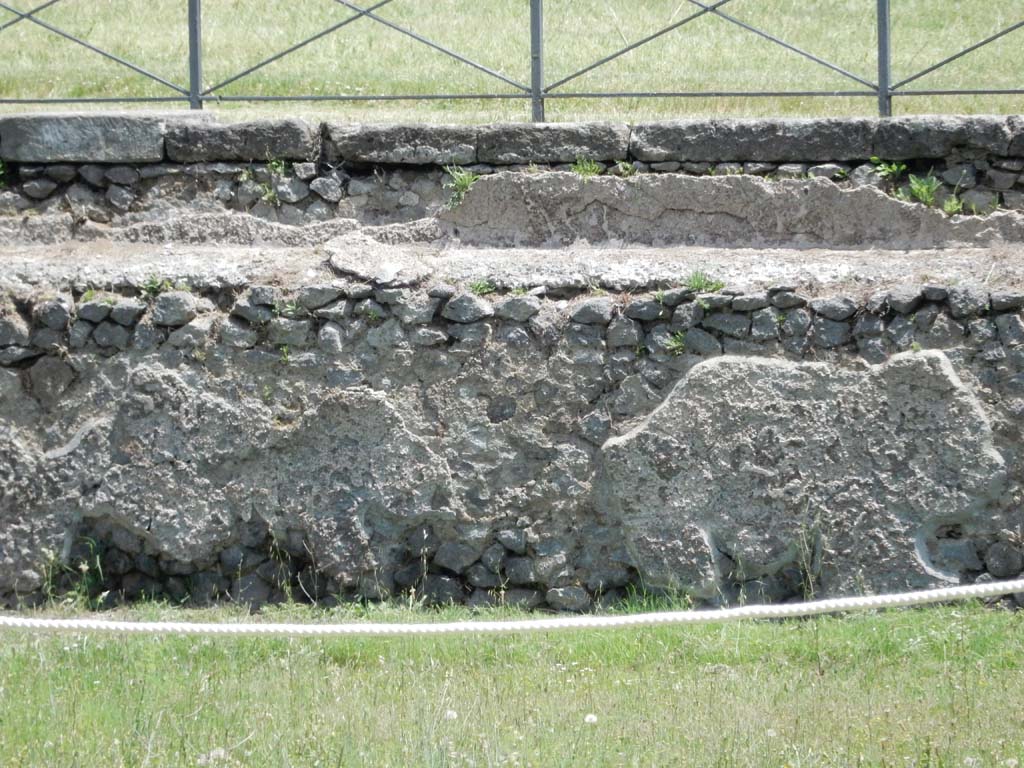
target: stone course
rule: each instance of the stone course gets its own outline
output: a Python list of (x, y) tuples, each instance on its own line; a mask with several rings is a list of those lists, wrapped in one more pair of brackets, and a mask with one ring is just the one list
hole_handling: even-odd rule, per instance
[[(0, 298), (0, 446), (5, 494), (0, 501), (0, 599), (11, 605), (38, 600), (44, 589), (72, 587), (74, 565), (99, 556), (107, 602), (159, 596), (201, 604), (230, 598), (255, 605), (280, 600), (378, 599), (412, 590), (427, 602), (511, 603), (579, 612), (621, 596), (630, 585), (684, 590), (707, 602), (799, 599), (807, 593), (839, 594), (1016, 576), (1024, 566), (1018, 540), (1009, 535), (1021, 521), (1024, 454), (1015, 425), (1024, 395), (1024, 292), (971, 285), (899, 285), (868, 297), (807, 295), (784, 283), (763, 292), (698, 293), (678, 285), (639, 297), (571, 288), (551, 293), (531, 285), (485, 294), (396, 272), (368, 284), (348, 273), (330, 281), (278, 286), (177, 283), (159, 292), (81, 285)], [(44, 585), (46, 552), (59, 553), (69, 567), (54, 585)]]

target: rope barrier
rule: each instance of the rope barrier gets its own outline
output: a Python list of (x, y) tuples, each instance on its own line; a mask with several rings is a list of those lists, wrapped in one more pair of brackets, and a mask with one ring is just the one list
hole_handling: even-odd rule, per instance
[(461, 621), (445, 623), (392, 624), (380, 623), (316, 624), (153, 622), (110, 621), (98, 619), (55, 619), (0, 614), (0, 628), (49, 632), (95, 632), (115, 634), (158, 635), (168, 634), (202, 636), (376, 637), (497, 634), (589, 629), (609, 629), (715, 623), (746, 620), (792, 618), (831, 613), (874, 610), (1000, 596), (1024, 591), (1024, 578), (1008, 581), (942, 588), (899, 594), (837, 598), (792, 604), (746, 606), (722, 609), (614, 615), (584, 615), (508, 621)]

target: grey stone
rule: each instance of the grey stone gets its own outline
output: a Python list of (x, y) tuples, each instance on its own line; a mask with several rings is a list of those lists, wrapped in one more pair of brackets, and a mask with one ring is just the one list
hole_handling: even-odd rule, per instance
[(996, 317), (994, 322), (998, 330), (999, 338), (1003, 345), (1013, 347), (1024, 345), (1024, 319), (1018, 314), (1004, 314)]
[(433, 559), (433, 564), (457, 574), (461, 574), (471, 565), (479, 559), (482, 553), (482, 548), (462, 541), (445, 541), (437, 550)]
[(677, 306), (672, 316), (672, 325), (678, 327), (687, 328), (691, 328), (699, 324), (704, 319), (704, 309), (698, 302), (688, 302)]
[(1018, 547), (1004, 541), (997, 541), (989, 547), (985, 554), (985, 566), (989, 574), (998, 579), (1010, 579), (1018, 577), (1024, 569), (1024, 556)]
[(544, 593), (537, 590), (514, 588), (505, 591), (501, 593), (499, 599), (500, 603), (512, 607), (516, 607), (525, 610), (530, 610), (540, 606), (545, 602)]
[(198, 317), (170, 333), (167, 341), (171, 346), (183, 349), (191, 349), (203, 346), (207, 341), (211, 334), (213, 323), (213, 317)]
[(1002, 311), (1019, 309), (1024, 308), (1024, 292), (1020, 291), (1000, 290), (993, 290), (990, 295), (992, 309), (996, 311)]
[(79, 318), (83, 319), (95, 324), (100, 322), (107, 318), (110, 314), (113, 304), (107, 301), (91, 300), (77, 304), (76, 313)]
[(854, 326), (853, 332), (854, 336), (859, 337), (865, 336), (870, 337), (877, 337), (882, 335), (885, 330), (885, 324), (880, 316), (872, 314), (863, 314), (857, 320)]
[(1001, 191), (1010, 190), (1018, 180), (1020, 174), (996, 169), (989, 169), (986, 174), (985, 178), (985, 182), (987, 186), (995, 190)]
[(78, 171), (78, 175), (92, 186), (98, 188), (103, 188), (107, 187), (106, 171), (105, 167), (90, 164), (79, 167)]
[(989, 303), (988, 291), (981, 285), (968, 285), (949, 287), (947, 301), (953, 318), (962, 318), (969, 317), (984, 313), (988, 309)]
[(63, 331), (70, 325), (71, 313), (71, 302), (65, 297), (60, 297), (40, 302), (33, 308), (33, 319), (36, 324), (52, 330)]
[(635, 347), (643, 340), (643, 330), (640, 323), (627, 317), (617, 317), (608, 325), (607, 338), (608, 347)]
[(754, 312), (751, 317), (751, 329), (750, 333), (751, 339), (758, 341), (777, 339), (779, 336), (781, 323), (784, 317), (777, 309), (768, 307)]
[(939, 302), (947, 300), (948, 292), (945, 287), (933, 285), (925, 285), (923, 288), (923, 293), (926, 300)]
[(742, 338), (749, 335), (751, 320), (750, 316), (745, 314), (716, 312), (706, 315), (701, 324), (705, 329), (714, 330), (735, 338)]
[(108, 321), (105, 321), (98, 324), (93, 332), (93, 340), (98, 346), (123, 350), (128, 348), (130, 337), (130, 333), (127, 328), (119, 324)]
[(1006, 155), (1010, 141), (1010, 134), (1007, 119), (1003, 117), (971, 116), (910, 116), (889, 118), (877, 121), (871, 151), (860, 157), (877, 156), (885, 160), (898, 160), (942, 158), (949, 156), (955, 151), (978, 150), (999, 155)]
[(403, 291), (400, 298), (390, 304), (391, 309), (400, 322), (407, 325), (423, 325), (428, 324), (433, 320), (441, 302), (440, 299), (430, 297), (420, 291)]
[(327, 285), (313, 285), (301, 288), (296, 296), (296, 303), (300, 306), (308, 310), (314, 310), (326, 306), (343, 295), (343, 290), (337, 286)]
[(916, 323), (905, 316), (897, 316), (891, 321), (886, 329), (885, 334), (893, 343), (896, 349), (903, 351), (911, 347), (915, 338)]
[(883, 363), (888, 359), (889, 355), (885, 342), (881, 339), (876, 337), (862, 337), (857, 339), (858, 350), (865, 361), (871, 364), (879, 364)]
[(732, 309), (735, 311), (748, 312), (764, 308), (769, 306), (769, 298), (767, 292), (755, 294), (748, 294), (735, 297), (732, 301)]
[(939, 175), (943, 182), (952, 186), (962, 189), (970, 189), (976, 186), (976, 178), (977, 170), (973, 164), (968, 163), (951, 165)]
[(815, 299), (810, 302), (811, 309), (818, 314), (830, 320), (837, 321), (845, 320), (853, 316), (857, 310), (857, 304), (851, 299), (847, 297), (830, 297), (828, 298)]
[(521, 296), (512, 296), (498, 303), (495, 308), (495, 313), (497, 317), (518, 322), (526, 322), (540, 311), (541, 305), (540, 299), (535, 296), (525, 295)]
[(135, 194), (127, 188), (115, 185), (111, 185), (107, 190), (106, 195), (106, 199), (114, 209), (123, 213), (129, 211), (136, 200)]
[(920, 286), (912, 285), (901, 285), (890, 290), (888, 294), (888, 304), (891, 309), (902, 314), (908, 314), (912, 313), (919, 307), (923, 297), (923, 293)]
[(860, 159), (870, 156), (872, 138), (877, 121), (854, 118), (807, 120), (791, 119), (738, 120), (732, 119), (684, 120), (634, 125), (630, 141), (630, 154), (639, 160), (653, 162), (674, 160), (693, 161), (730, 161), (785, 162), (808, 161), (828, 162)]
[(879, 189), (884, 189), (887, 183), (885, 178), (879, 173), (874, 165), (870, 164), (864, 164), (855, 168), (849, 175), (849, 180), (854, 187), (873, 187)]
[(629, 302), (625, 306), (623, 310), (624, 315), (630, 318), (642, 321), (651, 321), (670, 318), (673, 310), (655, 298), (642, 297)]
[(572, 321), (576, 323), (599, 325), (608, 325), (611, 321), (615, 306), (614, 300), (607, 296), (600, 296), (585, 299), (575, 307), (571, 317)]
[(317, 176), (317, 165), (313, 162), (300, 162), (293, 165), (293, 173), (300, 181), (308, 181)]
[(814, 319), (812, 326), (812, 342), (816, 346), (829, 349), (841, 346), (851, 341), (851, 323), (835, 321), (819, 316)]
[(309, 194), (309, 187), (305, 182), (293, 177), (282, 177), (275, 179), (273, 187), (278, 199), (283, 203), (293, 204), (301, 201), (307, 198)]
[(771, 303), (776, 307), (782, 309), (788, 309), (806, 306), (807, 302), (806, 298), (792, 291), (784, 290), (772, 294), (771, 299)]
[(309, 186), (310, 190), (326, 201), (333, 203), (339, 202), (342, 198), (344, 193), (341, 184), (333, 178), (327, 177), (313, 179)]
[(970, 214), (987, 214), (995, 211), (999, 204), (999, 197), (997, 193), (988, 189), (976, 188), (967, 191), (961, 195), (961, 200), (964, 212)]
[(461, 604), (466, 598), (459, 581), (450, 577), (433, 574), (429, 574), (423, 579), (422, 595), (428, 605)]
[(358, 163), (402, 165), (470, 165), (477, 161), (476, 141), (478, 129), (474, 126), (417, 124), (407, 125), (369, 125), (327, 124), (326, 129), (326, 154), (330, 162), (344, 161)]
[(95, 327), (94, 324), (86, 320), (80, 319), (73, 323), (69, 332), (69, 347), (72, 349), (81, 349), (85, 347), (89, 340)]
[(534, 559), (526, 557), (510, 557), (506, 559), (504, 569), (506, 577), (509, 583), (513, 585), (520, 586), (529, 585), (537, 583), (539, 579)]
[(685, 343), (687, 352), (704, 357), (712, 357), (722, 354), (722, 345), (714, 336), (699, 328), (694, 327), (689, 329), (685, 333)]
[(270, 322), (274, 316), (274, 311), (268, 306), (253, 303), (250, 299), (240, 299), (236, 301), (231, 310), (231, 314), (241, 318), (251, 323), (258, 324), (264, 324)]
[(600, 162), (623, 160), (628, 156), (630, 129), (626, 124), (608, 123), (549, 123), (545, 124), (499, 124), (480, 127), (477, 138), (479, 162), (501, 165), (539, 163), (572, 163), (581, 157)]
[(220, 325), (220, 338), (224, 344), (237, 349), (246, 349), (251, 348), (259, 342), (259, 334), (244, 321), (234, 317), (229, 317)]
[(45, 172), (46, 176), (60, 183), (66, 183), (72, 181), (77, 175), (77, 170), (74, 165), (66, 164), (53, 164), (46, 167)]
[(815, 165), (808, 168), (808, 175), (812, 177), (817, 177), (831, 179), (843, 178), (849, 173), (849, 167), (843, 164), (827, 163), (825, 164)]
[(581, 612), (590, 608), (592, 601), (588, 592), (578, 585), (548, 589), (545, 596), (547, 603), (557, 610), (569, 612)]
[(380, 325), (372, 327), (367, 331), (366, 340), (369, 346), (376, 349), (389, 349), (405, 345), (405, 334), (398, 320), (393, 318), (386, 321)]
[(107, 170), (105, 174), (106, 179), (114, 184), (125, 186), (130, 186), (139, 182), (140, 176), (137, 170), (131, 167), (130, 166), (115, 166)]
[(804, 179), (807, 175), (807, 171), (808, 167), (804, 164), (800, 163), (787, 163), (778, 166), (774, 175), (780, 179)]
[(494, 543), (485, 549), (480, 558), (480, 563), (493, 574), (498, 574), (503, 566), (505, 561), (506, 553), (506, 548), (499, 543)]
[(155, 301), (152, 313), (152, 320), (156, 325), (165, 326), (182, 326), (197, 316), (196, 298), (188, 291), (169, 291), (159, 295)]
[(494, 310), (490, 303), (485, 299), (472, 293), (460, 293), (449, 300), (445, 305), (441, 313), (443, 318), (459, 323), (472, 323), (493, 316)]
[(118, 299), (110, 310), (110, 319), (119, 324), (125, 326), (132, 326), (141, 318), (147, 309), (147, 305), (139, 300), (131, 299)]
[[(594, 497), (600, 510), (623, 527), (633, 560), (648, 584), (682, 588), (707, 596), (721, 589), (713, 562), (724, 552), (750, 576), (768, 575), (798, 560), (800, 536), (821, 535), (831, 555), (818, 573), (824, 592), (832, 594), (898, 590), (944, 583), (918, 547), (917, 538), (929, 526), (946, 519), (974, 520), (985, 514), (983, 499), (996, 500), (1007, 482), (1005, 465), (994, 444), (991, 428), (973, 394), (961, 382), (948, 359), (939, 352), (896, 355), (887, 364), (860, 369), (816, 363), (721, 358), (694, 366), (656, 411), (630, 433), (607, 441), (601, 454)], [(800, 437), (796, 441), (766, 442), (758, 437), (769, 430)], [(706, 477), (716, 477), (711, 493)], [(851, 407), (859, 416), (850, 423)], [(879, 514), (863, 515), (869, 507)], [(722, 474), (721, 466), (736, 468)]]
[(56, 357), (47, 356), (41, 358), (30, 367), (27, 374), (28, 389), (44, 408), (53, 408), (72, 384), (76, 377), (74, 369), (64, 361)]
[(227, 124), (186, 122), (168, 125), (166, 137), (167, 156), (174, 162), (186, 163), (216, 161), (248, 161), (263, 162), (268, 159), (308, 161), (316, 159), (319, 151), (319, 139), (316, 131), (304, 121), (297, 119), (271, 120)]
[(411, 330), (408, 337), (410, 344), (415, 346), (426, 347), (441, 345), (446, 343), (449, 337), (447, 333), (438, 329), (420, 326)]
[(497, 532), (496, 537), (498, 541), (504, 548), (513, 553), (519, 555), (524, 555), (527, 551), (527, 539), (525, 531), (521, 529), (502, 529)]
[(310, 320), (293, 319), (282, 317), (277, 317), (268, 324), (268, 341), (273, 345), (278, 346), (299, 347), (304, 346), (308, 343), (313, 324)]
[(163, 160), (164, 146), (163, 131), (164, 119), (156, 117), (112, 114), (77, 114), (41, 113), (0, 118), (0, 158), (9, 161), (25, 163), (155, 163)]
[(22, 192), (29, 197), (35, 199), (44, 199), (57, 189), (57, 184), (51, 180), (45, 179), (34, 179), (27, 182), (22, 185)]
[(64, 345), (64, 332), (46, 328), (36, 329), (32, 334), (31, 339), (32, 346), (44, 351), (52, 353), (58, 352)]

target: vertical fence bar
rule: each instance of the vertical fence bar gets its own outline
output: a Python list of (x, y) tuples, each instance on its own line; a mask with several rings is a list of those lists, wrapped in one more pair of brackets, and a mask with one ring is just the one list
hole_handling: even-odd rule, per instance
[(190, 109), (199, 110), (203, 108), (201, 93), (202, 89), (202, 37), (201, 14), (201, 0), (188, 0), (189, 63), (189, 95)]
[(531, 86), (532, 118), (534, 122), (545, 122), (544, 84), (543, 23), (543, 0), (531, 0), (530, 6), (531, 44)]
[(878, 91), (879, 113), (880, 117), (890, 117), (892, 112), (891, 70), (890, 19), (890, 0), (877, 0), (878, 46)]

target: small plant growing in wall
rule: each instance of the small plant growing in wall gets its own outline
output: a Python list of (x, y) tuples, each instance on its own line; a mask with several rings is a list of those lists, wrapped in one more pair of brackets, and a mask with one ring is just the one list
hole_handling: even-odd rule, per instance
[(936, 193), (941, 188), (942, 184), (941, 180), (933, 176), (930, 171), (926, 177), (918, 177), (911, 173), (908, 177), (911, 195), (920, 202), (929, 207), (933, 207), (936, 202)]
[(686, 347), (686, 335), (685, 331), (678, 331), (671, 334), (666, 344), (666, 349), (669, 354), (673, 356), (678, 356), (684, 354)]
[(944, 200), (942, 205), (944, 213), (950, 216), (961, 214), (963, 211), (963, 202), (955, 192)]
[(601, 165), (589, 158), (578, 156), (576, 160), (571, 166), (573, 172), (585, 180), (600, 174), (602, 169)]
[(884, 179), (891, 183), (896, 183), (907, 169), (906, 164), (899, 161), (886, 161), (876, 156), (871, 156), (870, 161), (875, 167), (875, 172)]
[(281, 159), (272, 157), (268, 155), (266, 161), (266, 165), (269, 172), (273, 177), (284, 177), (287, 173), (288, 169), (288, 165), (286, 161)]
[(713, 278), (707, 273), (701, 270), (695, 270), (687, 278), (685, 285), (689, 290), (699, 293), (713, 293), (721, 290), (726, 285), (723, 281)]
[(160, 280), (157, 276), (150, 276), (143, 284), (141, 288), (143, 294), (148, 300), (152, 301), (162, 293), (172, 290), (173, 286), (169, 279)]
[(0, 159), (0, 189), (7, 187), (6, 174), (7, 170), (4, 161)]
[(487, 279), (483, 279), (474, 282), (469, 285), (470, 291), (479, 297), (493, 293), (497, 290), (497, 287)]
[(466, 195), (480, 177), (477, 173), (458, 166), (446, 166), (445, 171), (450, 179), (444, 183), (443, 187), (451, 191), (451, 196), (446, 206), (450, 211), (462, 203)]
[(627, 178), (634, 176), (638, 173), (636, 166), (631, 163), (624, 161), (619, 161), (616, 165), (617, 172), (620, 177)]

